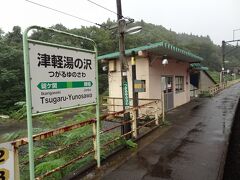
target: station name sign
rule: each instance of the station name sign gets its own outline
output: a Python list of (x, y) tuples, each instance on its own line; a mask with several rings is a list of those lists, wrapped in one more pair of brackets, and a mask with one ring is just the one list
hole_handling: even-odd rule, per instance
[(13, 146), (8, 142), (9, 143), (4, 143), (0, 144), (0, 180), (13, 180), (14, 178), (14, 153)]
[(95, 54), (90, 52), (83, 51), (74, 49), (60, 47), (56, 47), (34, 43), (29, 43), (29, 50), (30, 72), (31, 93), (32, 103), (32, 113), (35, 114), (54, 110), (58, 110), (66, 108), (94, 104), (96, 103), (96, 83)]

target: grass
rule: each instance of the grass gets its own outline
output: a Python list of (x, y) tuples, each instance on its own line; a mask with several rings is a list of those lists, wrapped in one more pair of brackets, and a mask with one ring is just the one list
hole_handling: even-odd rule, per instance
[(219, 83), (220, 81), (220, 72), (214, 71), (207, 71), (209, 75), (213, 78), (216, 83)]
[[(90, 106), (86, 107), (69, 111), (62, 112), (56, 113), (50, 113), (35, 117), (34, 118), (34, 122), (38, 121), (38, 128), (33, 128), (34, 134), (53, 129), (60, 125), (61, 127), (73, 124), (84, 121), (91, 118), (95, 117), (95, 106)], [(52, 154), (39, 160), (35, 160), (35, 177), (39, 176), (61, 165), (65, 164), (73, 159), (86, 152), (93, 149), (93, 139), (88, 140), (73, 146), (58, 153)], [(51, 137), (44, 140), (34, 142), (34, 156), (35, 158), (47, 152), (61, 148), (92, 135), (92, 125), (87, 125), (87, 126), (70, 131), (63, 134)], [(90, 163), (94, 161), (94, 153), (58, 171), (47, 178), (43, 179), (61, 179), (75, 170), (85, 166)], [(29, 170), (28, 163), (23, 163), (28, 161), (28, 146), (24, 145), (19, 148), (19, 153), (20, 171), (21, 179), (25, 180), (29, 179)], [(24, 130), (18, 130), (20, 131), (6, 133), (2, 138), (4, 138), (4, 141), (11, 141), (17, 139), (21, 137), (26, 137), (28, 131)], [(109, 153), (118, 146), (124, 143), (124, 142), (121, 138), (115, 142), (111, 144), (106, 148), (101, 148), (101, 159), (104, 159), (108, 153)], [(104, 144), (119, 136), (119, 132), (110, 132), (101, 135), (101, 143)], [(129, 142), (129, 146), (135, 147), (135, 144)], [(19, 122), (24, 120), (17, 119), (16, 122), (20, 123)], [(71, 117), (67, 120), (62, 117)], [(21, 116), (21, 113), (16, 116)], [(5, 123), (9, 120), (4, 120)]]
[[(216, 83), (220, 83), (220, 72), (214, 71), (207, 71), (210, 76), (214, 79), (215, 82), (216, 80)], [(232, 81), (233, 80), (233, 76), (230, 75), (232, 74), (225, 74), (224, 77), (225, 80), (228, 81)], [(240, 75), (237, 74), (236, 77), (236, 79), (239, 79), (240, 77)]]

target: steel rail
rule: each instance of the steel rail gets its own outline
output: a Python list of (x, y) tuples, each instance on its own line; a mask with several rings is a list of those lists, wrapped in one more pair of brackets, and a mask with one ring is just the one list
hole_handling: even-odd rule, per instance
[[(41, 140), (54, 136), (70, 131), (78, 128), (83, 127), (87, 125), (95, 123), (97, 121), (94, 119), (89, 119), (91, 120), (84, 121), (79, 123), (64, 127), (59, 128), (45, 132), (40, 133), (35, 135), (33, 135), (33, 141), (37, 141)], [(22, 138), (12, 142), (12, 145), (15, 147), (17, 147), (28, 144), (28, 138)]]
[[(89, 136), (76, 142), (69, 144), (63, 147), (61, 147), (55, 150), (51, 151), (50, 151), (39, 156), (34, 159), (36, 160), (40, 160), (49, 156), (60, 152), (64, 150), (73, 146), (75, 146), (84, 142), (89, 139), (96, 138), (94, 137), (96, 136), (92, 135), (90, 136)], [(26, 161), (20, 164), (25, 165), (29, 163), (29, 161)]]
[(40, 180), (43, 179), (43, 178), (48, 176), (62, 169), (62, 168), (66, 168), (64, 167), (68, 166), (73, 163), (81, 159), (82, 159), (87, 156), (93, 153), (94, 152), (96, 151), (93, 149), (92, 149), (88, 151), (75, 158), (68, 162), (50, 171), (49, 171), (46, 173), (42, 175), (37, 177), (36, 180)]

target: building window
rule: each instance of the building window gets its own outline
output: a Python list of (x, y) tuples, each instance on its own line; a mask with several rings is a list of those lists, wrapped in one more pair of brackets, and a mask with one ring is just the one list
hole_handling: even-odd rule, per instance
[(184, 91), (184, 77), (182, 76), (176, 76), (175, 79), (175, 90), (176, 92), (180, 92)]

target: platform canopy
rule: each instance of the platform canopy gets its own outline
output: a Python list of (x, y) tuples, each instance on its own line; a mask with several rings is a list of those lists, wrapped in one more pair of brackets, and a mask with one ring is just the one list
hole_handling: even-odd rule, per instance
[(208, 67), (205, 67), (203, 66), (199, 63), (193, 63), (189, 66), (193, 69), (199, 70), (208, 71)]
[[(173, 58), (179, 60), (185, 61), (191, 63), (195, 63), (200, 62), (204, 59), (194, 54), (189, 51), (184, 50), (170, 44), (166, 42), (162, 41), (163, 42), (159, 42), (138, 47), (130, 49), (125, 50), (126, 57), (127, 56), (131, 56), (133, 50), (137, 55), (139, 51), (143, 51), (148, 53), (147, 54), (155, 55), (160, 56), (167, 55), (167, 57)], [(105, 54), (107, 55), (98, 56), (97, 60), (108, 60), (117, 59), (119, 56), (119, 52), (113, 52), (115, 53)]]

